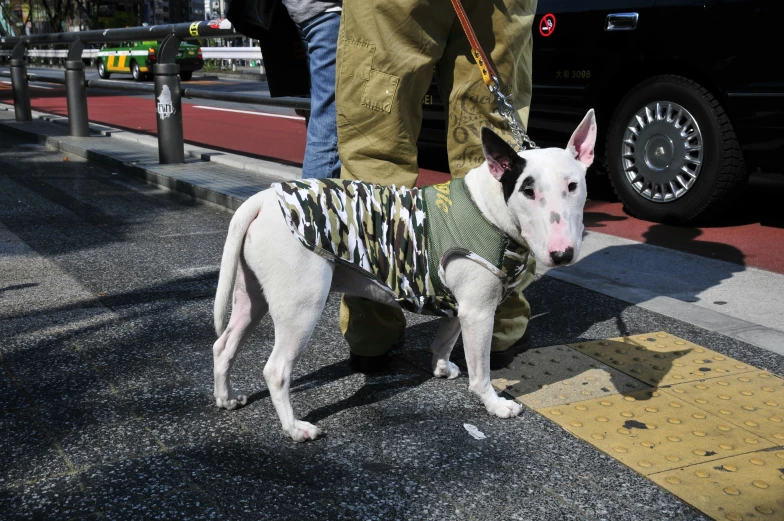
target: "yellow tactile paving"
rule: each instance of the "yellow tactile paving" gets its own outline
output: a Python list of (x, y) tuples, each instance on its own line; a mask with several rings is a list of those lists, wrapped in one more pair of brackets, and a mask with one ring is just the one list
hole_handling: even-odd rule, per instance
[(694, 405), (719, 417), (726, 421), (756, 434), (776, 444), (784, 445), (784, 380), (764, 371), (755, 371), (743, 374), (663, 387), (662, 391)]
[(507, 368), (493, 372), (494, 378), (492, 382), (496, 389), (503, 391), (532, 408), (558, 405), (647, 388), (643, 383), (603, 364), (568, 347), (562, 345), (533, 349), (520, 354)]
[(538, 411), (570, 432), (583, 439), (644, 475), (706, 462), (761, 449), (771, 448), (775, 445), (756, 435), (661, 391), (651, 389), (632, 393), (584, 401), (564, 406), (546, 407)]
[[(716, 519), (735, 521), (768, 519), (784, 521), (784, 380), (770, 373), (664, 332), (541, 348), (511, 372), (495, 373), (497, 386), (576, 436), (588, 442)], [(600, 389), (604, 396), (563, 391), (573, 386), (588, 387), (587, 376), (603, 372), (603, 382), (615, 382), (613, 388), (603, 384)], [(554, 354), (558, 365), (536, 364), (536, 360)], [(566, 351), (564, 347), (593, 359), (593, 364)], [(572, 372), (553, 372), (565, 361)], [(632, 383), (622, 380), (616, 372), (621, 371)], [(631, 386), (645, 386), (644, 390), (628, 391)], [(535, 361), (531, 369), (524, 367), (528, 361)]]
[(648, 476), (651, 480), (715, 519), (734, 521), (755, 520), (784, 520), (784, 449), (770, 452), (758, 452), (720, 460), (720, 461), (663, 472)]
[(754, 369), (754, 367), (687, 341), (663, 332), (657, 332), (649, 334), (570, 344), (572, 348), (653, 386), (680, 383), (747, 372)]

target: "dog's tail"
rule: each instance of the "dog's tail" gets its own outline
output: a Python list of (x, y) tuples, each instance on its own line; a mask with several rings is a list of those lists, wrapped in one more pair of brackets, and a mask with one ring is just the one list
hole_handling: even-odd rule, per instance
[(214, 322), (216, 334), (220, 336), (226, 328), (229, 305), (234, 287), (238, 265), (246, 233), (252, 221), (257, 217), (261, 207), (263, 191), (251, 197), (240, 206), (232, 218), (222, 256), (219, 279), (214, 306)]

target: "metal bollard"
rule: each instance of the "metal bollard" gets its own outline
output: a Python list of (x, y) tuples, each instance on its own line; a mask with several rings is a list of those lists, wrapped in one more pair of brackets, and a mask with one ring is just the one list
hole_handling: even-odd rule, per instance
[(184, 149), (181, 94), (179, 72), (179, 66), (175, 62), (176, 54), (179, 48), (180, 40), (170, 34), (159, 48), (158, 63), (154, 65), (154, 75), (159, 153), (160, 164), (169, 164), (184, 163)]
[(21, 42), (14, 47), (10, 62), (15, 116), (16, 122), (27, 122), (32, 121), (31, 107), (29, 85), (24, 56), (25, 48), (24, 44)]
[(85, 67), (81, 57), (85, 45), (78, 39), (70, 46), (65, 70), (67, 106), (69, 122), (70, 135), (76, 137), (89, 137), (89, 125), (86, 88), (85, 81)]

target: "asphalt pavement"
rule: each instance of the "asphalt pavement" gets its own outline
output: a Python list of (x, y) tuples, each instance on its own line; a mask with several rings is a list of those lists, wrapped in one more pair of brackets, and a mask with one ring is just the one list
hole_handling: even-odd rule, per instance
[[(331, 298), (307, 352), (295, 371), (292, 397), (297, 415), (325, 429), (325, 438), (305, 445), (291, 443), (281, 432), (261, 372), (272, 345), (272, 326), (267, 316), (238, 357), (234, 380), (251, 398), (247, 408), (229, 413), (212, 406), (212, 305), (219, 260), (230, 214), (221, 208), (131, 179), (108, 169), (6, 134), (0, 134), (0, 390), (0, 518), (9, 519), (392, 519), (651, 520), (708, 519), (699, 511), (531, 409), (511, 421), (489, 417), (468, 390), (465, 375), (451, 382), (431, 378), (426, 348), (437, 327), (432, 319), (410, 315), (405, 347), (395, 353), (390, 373), (370, 377), (352, 372), (347, 366), (347, 349), (337, 327), (337, 298)], [(776, 374), (784, 374), (784, 357), (724, 335), (546, 275), (539, 275), (527, 292), (535, 316), (531, 326), (534, 347), (663, 331)], [(476, 441), (463, 426), (474, 425), (488, 437)]]

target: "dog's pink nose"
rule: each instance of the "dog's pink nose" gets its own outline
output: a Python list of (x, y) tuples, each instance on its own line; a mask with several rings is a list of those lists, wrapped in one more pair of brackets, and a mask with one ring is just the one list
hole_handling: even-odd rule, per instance
[(554, 251), (550, 252), (550, 256), (555, 266), (567, 264), (573, 260), (574, 256), (574, 251), (573, 247), (569, 247), (562, 251)]

